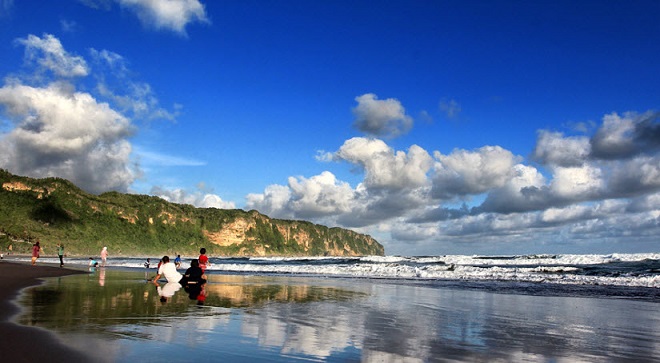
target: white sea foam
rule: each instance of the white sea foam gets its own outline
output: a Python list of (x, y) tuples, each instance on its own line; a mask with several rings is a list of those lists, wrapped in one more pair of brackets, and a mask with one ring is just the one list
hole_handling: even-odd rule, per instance
[[(216, 258), (211, 258), (210, 272), (221, 272), (258, 274), (298, 274), (342, 277), (431, 280), (457, 280), (502, 281), (585, 285), (605, 285), (660, 288), (660, 275), (658, 263), (660, 254), (654, 253), (641, 254), (573, 255), (484, 256), (455, 255), (415, 257), (395, 256), (370, 256), (358, 258), (332, 257), (294, 257)], [(144, 258), (117, 258), (109, 260), (109, 265), (114, 267), (137, 268), (144, 269)], [(648, 272), (641, 270), (619, 269), (617, 263), (639, 264), (643, 265), (645, 261), (655, 261), (654, 267)], [(65, 263), (86, 266), (88, 259), (67, 259)], [(58, 263), (57, 258), (41, 258), (39, 262)], [(585, 270), (593, 267), (600, 268), (599, 273), (586, 274)], [(185, 258), (181, 269), (188, 268), (190, 258)], [(151, 268), (155, 268), (158, 259), (153, 258)]]

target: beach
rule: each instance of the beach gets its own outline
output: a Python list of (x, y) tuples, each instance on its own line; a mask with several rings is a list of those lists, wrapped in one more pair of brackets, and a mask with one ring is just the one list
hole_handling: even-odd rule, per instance
[(16, 324), (11, 321), (12, 317), (20, 311), (19, 307), (15, 305), (12, 301), (22, 289), (42, 283), (42, 278), (63, 276), (84, 273), (83, 271), (57, 267), (40, 265), (32, 266), (28, 264), (0, 261), (0, 337), (0, 353), (6, 362), (45, 362), (50, 361), (65, 362), (89, 362), (89, 358), (83, 354), (62, 344), (54, 334), (45, 330), (32, 327), (27, 327)]
[[(0, 264), (3, 281), (2, 304), (13, 308), (10, 312), (3, 310), (2, 350), (10, 352), (11, 361), (25, 361), (182, 362), (201, 360), (232, 362), (477, 362), (617, 362), (622, 361), (657, 362), (660, 355), (660, 311), (654, 288), (628, 288), (613, 295), (605, 293), (612, 287), (581, 289), (577, 287), (512, 282), (426, 281), (332, 277), (291, 274), (231, 274), (212, 270), (202, 299), (183, 288), (160, 282), (158, 287), (149, 281), (156, 270), (114, 266), (89, 270), (83, 265), (69, 271), (53, 267), (2, 262)], [(8, 302), (22, 287), (39, 283), (38, 277), (52, 276), (42, 284), (23, 291), (17, 301), (23, 308), (19, 310)], [(141, 259), (109, 261), (134, 266)], [(304, 261), (315, 266), (328, 260)], [(288, 261), (291, 268), (299, 266), (300, 261)], [(12, 315), (20, 326), (6, 321)], [(39, 340), (36, 350), (30, 343)]]

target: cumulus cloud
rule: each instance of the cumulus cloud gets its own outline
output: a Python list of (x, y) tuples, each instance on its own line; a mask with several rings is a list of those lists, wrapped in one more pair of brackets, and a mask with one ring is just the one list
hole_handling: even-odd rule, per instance
[(297, 218), (308, 219), (334, 215), (348, 212), (353, 208), (355, 193), (348, 183), (337, 180), (332, 173), (326, 171), (310, 178), (298, 177), (289, 177), (287, 186), (275, 185), (268, 186), (263, 194), (251, 194), (247, 196), (247, 209), (256, 209), (268, 214), (281, 218)]
[(397, 99), (391, 98), (384, 100), (379, 100), (375, 94), (369, 93), (354, 98), (359, 104), (352, 110), (355, 117), (354, 123), (354, 127), (365, 134), (378, 137), (393, 138), (407, 133), (412, 127), (413, 123), (413, 119), (405, 113), (405, 109)]
[(660, 147), (660, 113), (656, 112), (648, 112), (641, 115), (633, 112), (629, 112), (622, 115), (614, 113), (605, 116), (601, 125), (591, 140), (592, 152), (592, 157), (600, 159), (619, 159), (632, 157), (644, 153), (657, 151)]
[(169, 202), (181, 204), (187, 204), (202, 208), (234, 209), (236, 208), (235, 203), (222, 200), (220, 196), (207, 191), (202, 186), (198, 187), (195, 191), (191, 192), (181, 188), (169, 189), (158, 186), (155, 186), (151, 189), (150, 194), (160, 197)]
[(274, 184), (266, 187), (263, 193), (252, 193), (247, 195), (246, 200), (246, 209), (255, 209), (270, 216), (286, 219), (292, 219), (294, 216), (294, 212), (288, 206), (291, 196), (291, 189), (287, 186)]
[(120, 190), (125, 191), (134, 179), (129, 158), (132, 146), (125, 140), (133, 131), (130, 121), (119, 113), (111, 109), (107, 104), (97, 102), (89, 93), (73, 92), (69, 88), (56, 83), (42, 89), (17, 83), (4, 85), (0, 90), (0, 105), (4, 106), (10, 119), (15, 123), (15, 128), (0, 139), (1, 161), (3, 167), (13, 172), (36, 177), (57, 176), (69, 179), (84, 189), (93, 192), (101, 192), (109, 190)]
[(536, 145), (531, 157), (542, 164), (551, 165), (555, 165), (565, 167), (575, 167), (580, 166), (589, 158), (591, 151), (591, 145), (588, 137), (565, 137), (562, 133), (544, 130), (539, 131)]
[(117, 0), (121, 6), (134, 11), (142, 23), (146, 26), (152, 27), (156, 29), (165, 29), (174, 31), (181, 34), (185, 34), (187, 25), (194, 22), (205, 23), (210, 22), (206, 13), (205, 6), (198, 0)]
[[(135, 132), (134, 120), (151, 119), (156, 115), (171, 119), (172, 115), (158, 106), (158, 101), (148, 85), (131, 81), (125, 60), (118, 54), (107, 51), (91, 51), (95, 66), (93, 75), (87, 60), (66, 50), (59, 39), (48, 33), (40, 37), (31, 34), (15, 43), (25, 47), (25, 74), (7, 76), (0, 90), (0, 110), (4, 111), (2, 130), (0, 137), (0, 166), (14, 173), (35, 177), (57, 176), (68, 179), (85, 190), (96, 194), (110, 190), (126, 191), (143, 172), (133, 159), (133, 148), (129, 140)], [(120, 96), (109, 91), (104, 93), (103, 81), (113, 77), (122, 81), (114, 83), (134, 92)], [(77, 91), (77, 85), (83, 83), (90, 75), (99, 80), (98, 93)]]
[(479, 194), (498, 187), (502, 186), (514, 176), (514, 166), (519, 158), (514, 156), (511, 152), (498, 146), (486, 146), (474, 151), (456, 149), (448, 156), (435, 151), (435, 158), (433, 184), (433, 195), (438, 198), (450, 199), (456, 196), (463, 196), (473, 194)]
[[(604, 239), (617, 240), (635, 238), (635, 243), (654, 240), (660, 233), (660, 157), (657, 146), (657, 114), (649, 112), (642, 114), (606, 115), (593, 136), (566, 136), (562, 133), (546, 130), (538, 131), (536, 146), (531, 155), (540, 165), (534, 166), (527, 164), (524, 159), (499, 146), (486, 146), (472, 150), (457, 149), (446, 155), (436, 151), (431, 153), (415, 144), (405, 151), (394, 149), (381, 139), (358, 137), (347, 140), (334, 152), (319, 152), (316, 160), (345, 162), (363, 177), (353, 189), (328, 172), (309, 178), (302, 177), (290, 178), (288, 185), (271, 185), (262, 193), (248, 196), (248, 206), (283, 218), (308, 218), (317, 222), (359, 229), (364, 232), (379, 234), (390, 252), (388, 241), (407, 241), (407, 246), (418, 245), (431, 246), (439, 241), (446, 243), (473, 243), (483, 247), (504, 240), (522, 246), (552, 245)], [(399, 249), (393, 253), (406, 253)]]
[(428, 184), (427, 173), (432, 165), (432, 159), (427, 151), (416, 145), (412, 145), (407, 152), (393, 150), (383, 140), (356, 137), (346, 141), (334, 155), (334, 160), (342, 160), (360, 166), (365, 172), (364, 184), (369, 188), (403, 189), (420, 187)]

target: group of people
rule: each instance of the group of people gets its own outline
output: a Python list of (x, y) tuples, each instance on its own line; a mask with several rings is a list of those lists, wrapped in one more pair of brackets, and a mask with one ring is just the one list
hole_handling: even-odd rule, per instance
[[(31, 249), (31, 264), (35, 266), (40, 255), (43, 251), (43, 247), (40, 245), (40, 241), (38, 239), (33, 245)], [(59, 258), (60, 267), (64, 267), (64, 258), (65, 254), (64, 249), (64, 244), (60, 242), (57, 246), (57, 254)], [(102, 265), (105, 266), (107, 259), (109, 255), (107, 247), (103, 247), (103, 248), (100, 254), (101, 255)], [(94, 267), (98, 266), (98, 262), (90, 257), (89, 267)]]
[[(101, 266), (105, 268), (107, 261), (107, 259), (109, 255), (107, 247), (103, 247), (103, 248), (100, 254), (101, 258)], [(98, 267), (99, 263), (95, 258), (91, 257), (90, 256), (88, 266), (90, 267), (90, 271), (93, 268)]]
[[(181, 263), (180, 255), (178, 255), (174, 263), (170, 262), (169, 256), (164, 256), (159, 264), (157, 274), (152, 281), (157, 286), (160, 297), (160, 301), (163, 303), (167, 302), (167, 298), (172, 297), (182, 286), (187, 293), (188, 292), (190, 300), (196, 300), (199, 305), (203, 304), (206, 297), (205, 286), (207, 281), (206, 270), (209, 265), (209, 263), (205, 248), (201, 248), (199, 258), (191, 260), (190, 267), (186, 270), (184, 274), (179, 273), (177, 269)], [(158, 282), (162, 275), (168, 281), (162, 288)], [(147, 259), (146, 268), (150, 262)]]
[[(36, 266), (36, 262), (40, 255), (43, 251), (43, 249), (40, 244), (40, 240), (37, 240), (33, 245), (31, 251), (31, 264)], [(64, 254), (64, 246), (61, 242), (60, 244), (57, 244), (57, 247), (58, 255), (60, 263), (60, 267), (64, 267), (64, 260), (63, 262)]]

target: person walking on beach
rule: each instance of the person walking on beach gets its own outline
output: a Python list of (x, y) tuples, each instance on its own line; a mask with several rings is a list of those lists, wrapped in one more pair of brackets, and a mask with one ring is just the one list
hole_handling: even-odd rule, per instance
[(58, 255), (60, 262), (60, 267), (63, 267), (64, 263), (63, 264), (64, 250), (64, 245), (61, 243), (57, 245), (58, 249)]
[(200, 255), (198, 259), (199, 265), (203, 272), (205, 272), (207, 268), (210, 264), (207, 256), (206, 255), (206, 250), (205, 248), (201, 248), (200, 251)]
[(39, 257), (40, 249), (40, 243), (37, 239), (37, 242), (33, 245), (32, 250), (32, 254), (31, 263), (32, 265), (36, 265), (36, 262)]
[(103, 248), (100, 254), (102, 262), (102, 263), (103, 268), (106, 264), (107, 259), (108, 255), (107, 247), (103, 247)]
[(167, 279), (168, 282), (174, 282), (178, 283), (181, 280), (182, 276), (176, 269), (175, 265), (172, 262), (171, 264), (168, 256), (164, 256), (162, 259), (162, 263), (158, 270), (157, 275), (153, 278), (153, 283), (158, 286), (158, 281), (162, 275)]

